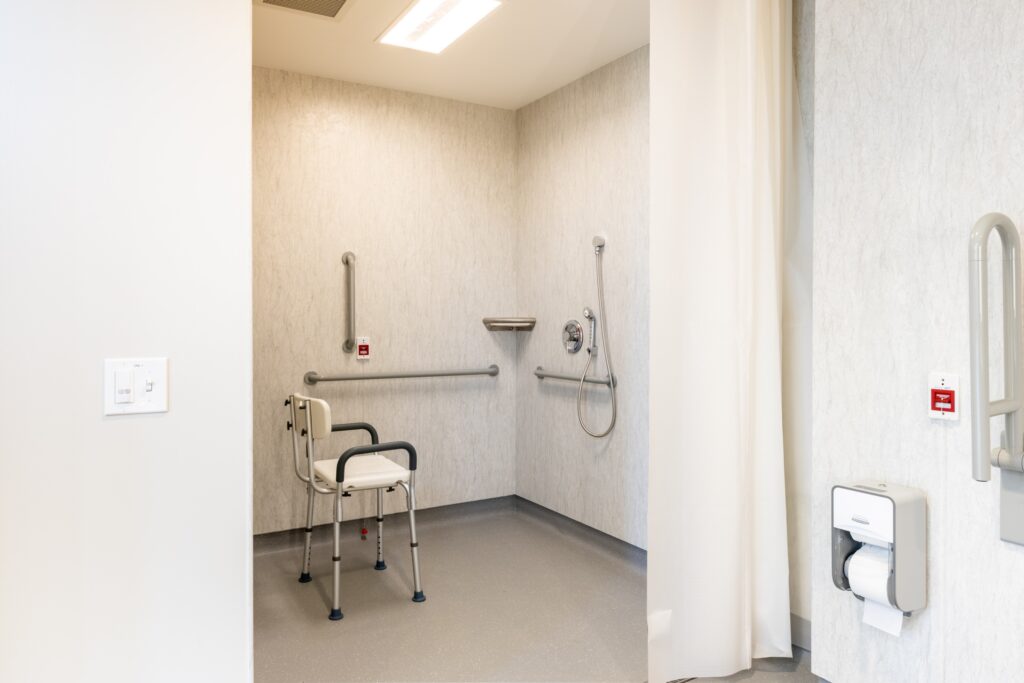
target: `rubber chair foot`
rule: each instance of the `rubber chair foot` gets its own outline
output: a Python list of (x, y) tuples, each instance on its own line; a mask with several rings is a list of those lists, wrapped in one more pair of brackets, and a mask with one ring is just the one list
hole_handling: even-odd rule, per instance
[(377, 561), (374, 567), (375, 570), (386, 570), (387, 566), (385, 562), (381, 560)]
[(307, 583), (313, 580), (308, 572), (304, 572), (299, 576), (298, 582), (303, 583)]
[(340, 609), (332, 609), (330, 614), (329, 619), (333, 621), (337, 621), (342, 619), (343, 615)]
[(417, 603), (424, 602), (426, 599), (424, 593), (421, 591), (416, 591), (412, 597), (412, 601)]

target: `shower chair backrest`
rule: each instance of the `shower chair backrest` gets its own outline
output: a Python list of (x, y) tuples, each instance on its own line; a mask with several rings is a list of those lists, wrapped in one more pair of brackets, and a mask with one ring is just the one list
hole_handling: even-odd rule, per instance
[(307, 416), (310, 436), (315, 440), (323, 439), (330, 435), (332, 431), (331, 410), (329, 404), (324, 400), (305, 396), (298, 394), (294, 394), (293, 399), (298, 406), (306, 406)]

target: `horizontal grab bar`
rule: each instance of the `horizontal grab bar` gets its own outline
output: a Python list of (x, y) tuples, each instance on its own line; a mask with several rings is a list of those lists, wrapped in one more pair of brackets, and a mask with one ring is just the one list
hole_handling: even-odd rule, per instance
[(474, 376), (479, 375), (498, 376), (499, 368), (495, 363), (486, 368), (480, 369), (446, 370), (434, 371), (414, 371), (394, 373), (385, 373), (342, 375), (332, 375), (320, 376), (316, 371), (310, 371), (305, 374), (304, 380), (307, 385), (314, 385), (320, 382), (351, 381), (389, 379), (420, 378), (464, 376)]
[(993, 401), (989, 404), (989, 415), (993, 417), (1012, 413), (1020, 408), (1019, 402), (1015, 400), (1005, 399)]
[[(575, 382), (577, 385), (580, 381), (579, 377), (561, 373), (554, 373), (546, 371), (539, 365), (534, 372), (534, 375), (540, 379), (555, 379)], [(587, 383), (605, 385), (609, 385), (609, 378), (588, 378), (584, 380)], [(614, 378), (615, 387), (617, 385), (617, 378)]]

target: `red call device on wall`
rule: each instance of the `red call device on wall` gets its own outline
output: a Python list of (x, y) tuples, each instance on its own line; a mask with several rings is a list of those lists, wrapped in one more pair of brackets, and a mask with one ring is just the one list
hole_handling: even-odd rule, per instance
[(943, 420), (958, 420), (959, 415), (957, 397), (959, 381), (957, 375), (932, 371), (929, 375), (929, 418)]
[(368, 337), (356, 337), (356, 358), (359, 360), (368, 360), (370, 357), (370, 341)]
[(946, 412), (950, 412), (955, 410), (955, 391), (949, 390), (933, 389), (931, 391), (931, 410)]

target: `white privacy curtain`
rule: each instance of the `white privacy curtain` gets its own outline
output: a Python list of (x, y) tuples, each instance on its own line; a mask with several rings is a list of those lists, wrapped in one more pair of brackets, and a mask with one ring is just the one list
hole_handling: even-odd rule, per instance
[(651, 0), (651, 226), (650, 231), (651, 331), (648, 601), (649, 681), (657, 683), (690, 676), (723, 676), (750, 667), (752, 658), (791, 655), (780, 346), (783, 227), (790, 209), (785, 202), (791, 169), (792, 105), (791, 9), (789, 0)]

